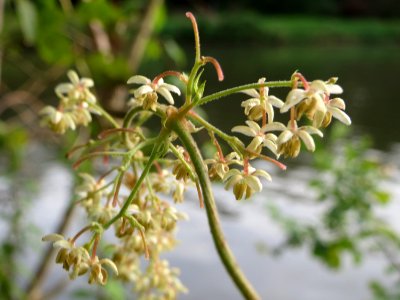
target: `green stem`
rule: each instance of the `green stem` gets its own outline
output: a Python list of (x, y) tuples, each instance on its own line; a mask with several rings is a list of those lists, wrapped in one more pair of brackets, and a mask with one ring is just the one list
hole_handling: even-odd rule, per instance
[(120, 218), (124, 216), (126, 212), (133, 200), (141, 186), (142, 183), (146, 177), (150, 170), (154, 161), (158, 158), (159, 154), (157, 150), (159, 146), (157, 142), (153, 148), (151, 155), (140, 177), (139, 178), (130, 194), (126, 200), (123, 206), (117, 215), (114, 216), (109, 222), (104, 225), (104, 229), (106, 230), (107, 229), (115, 222)]
[(269, 81), (271, 82), (259, 83), (255, 83), (247, 84), (228, 89), (221, 91), (215, 93), (204, 97), (199, 101), (198, 100), (197, 105), (202, 105), (208, 102), (224, 97), (231, 95), (231, 94), (250, 89), (257, 89), (263, 87), (272, 87), (270, 88), (279, 87), (291, 87), (292, 83), (291, 81)]
[(237, 263), (231, 250), (225, 240), (221, 226), (216, 206), (211, 188), (211, 184), (208, 175), (203, 159), (196, 143), (193, 138), (181, 123), (179, 120), (171, 124), (173, 129), (176, 133), (187, 150), (198, 177), (204, 199), (209, 225), (216, 249), (227, 271), (245, 299), (252, 299), (250, 300), (260, 299), (257, 293), (242, 272)]
[(237, 138), (233, 136), (227, 134), (222, 131), (210, 123), (205, 120), (197, 114), (190, 113), (189, 112), (188, 117), (201, 125), (208, 131), (216, 134), (232, 147), (232, 149), (241, 155), (244, 155), (245, 151), (244, 150), (245, 148), (242, 142)]
[(101, 106), (94, 104), (88, 104), (96, 110), (100, 112), (102, 116), (110, 122), (115, 128), (119, 128), (120, 127), (119, 125), (112, 116), (105, 111)]

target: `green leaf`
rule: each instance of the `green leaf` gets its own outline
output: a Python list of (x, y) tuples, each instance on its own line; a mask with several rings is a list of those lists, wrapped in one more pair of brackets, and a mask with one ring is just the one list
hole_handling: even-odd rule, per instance
[(22, 32), (26, 43), (32, 45), (30, 44), (34, 44), (36, 38), (37, 22), (37, 14), (36, 7), (28, 0), (18, 0), (16, 3), (16, 7), (19, 20)]

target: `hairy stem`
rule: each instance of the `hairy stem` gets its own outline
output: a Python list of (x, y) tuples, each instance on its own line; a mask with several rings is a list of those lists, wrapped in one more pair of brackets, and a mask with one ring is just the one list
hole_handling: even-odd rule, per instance
[(171, 124), (173, 129), (179, 137), (188, 152), (198, 177), (202, 191), (211, 233), (218, 253), (227, 271), (245, 299), (261, 299), (258, 295), (239, 267), (234, 256), (227, 243), (224, 237), (219, 218), (218, 213), (211, 188), (211, 185), (206, 168), (204, 164), (203, 159), (196, 143), (190, 134), (185, 128), (179, 120)]
[(204, 97), (199, 101), (195, 104), (198, 105), (202, 105), (208, 102), (224, 97), (231, 95), (231, 94), (239, 92), (250, 89), (257, 89), (263, 87), (272, 87), (270, 88), (279, 87), (291, 87), (292, 85), (292, 81), (269, 81), (271, 82), (259, 83), (255, 83), (247, 84), (228, 89), (214, 93), (210, 95)]

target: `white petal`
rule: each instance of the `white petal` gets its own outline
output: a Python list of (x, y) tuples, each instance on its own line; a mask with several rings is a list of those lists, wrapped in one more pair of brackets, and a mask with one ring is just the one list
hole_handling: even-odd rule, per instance
[(269, 173), (268, 173), (264, 170), (258, 170), (251, 174), (252, 175), (262, 177), (269, 181), (273, 180), (272, 179)]
[(100, 264), (103, 264), (109, 266), (113, 271), (116, 275), (118, 275), (118, 271), (117, 267), (113, 261), (109, 259), (105, 258), (100, 260)]
[(279, 145), (284, 143), (290, 140), (293, 136), (293, 132), (289, 130), (286, 130), (282, 132), (279, 136), (277, 141), (277, 145), (278, 143)]
[(260, 127), (256, 122), (249, 120), (248, 119), (245, 123), (257, 133), (260, 131)]
[(228, 178), (236, 175), (240, 175), (242, 173), (237, 169), (232, 169), (226, 173), (223, 179), (223, 181), (227, 180)]
[(301, 130), (305, 131), (310, 134), (316, 134), (321, 137), (323, 137), (323, 132), (318, 129), (312, 126), (303, 126), (301, 127), (300, 127), (298, 131), (303, 131)]
[(277, 147), (276, 143), (270, 140), (268, 140), (264, 139), (263, 143), (264, 147), (267, 147), (270, 151), (276, 155)]
[(130, 77), (127, 82), (127, 84), (133, 84), (131, 83), (142, 84), (150, 84), (151, 82), (152, 81), (148, 78), (144, 76), (140, 75), (136, 75), (131, 77)]
[(149, 93), (153, 91), (153, 89), (148, 85), (143, 85), (139, 87), (139, 88), (134, 91), (134, 94), (135, 98), (138, 98), (143, 95)]
[(310, 86), (310, 90), (314, 90), (316, 92), (320, 91), (325, 93), (329, 93), (328, 87), (327, 86), (324, 81), (320, 80), (315, 80), (311, 82)]
[(170, 84), (164, 83), (165, 84), (161, 84), (163, 85), (159, 87), (165, 88), (171, 92), (173, 92), (177, 94), (177, 95), (181, 95), (181, 93), (180, 89), (176, 86)]
[[(227, 180), (226, 181), (225, 187), (223, 187), (227, 190), (237, 183), (238, 181), (242, 180), (243, 176), (241, 175), (235, 175), (231, 177)], [(224, 179), (226, 177), (225, 175)]]
[(241, 126), (237, 126), (233, 127), (231, 131), (234, 132), (236, 132), (244, 134), (244, 135), (253, 137), (257, 135), (257, 132), (253, 129), (247, 126), (239, 125)]
[(268, 102), (269, 102), (274, 106), (278, 108), (281, 108), (284, 104), (284, 102), (278, 98), (272, 95), (270, 96), (268, 96)]
[(246, 184), (250, 186), (250, 188), (256, 192), (260, 192), (262, 189), (262, 184), (259, 178), (255, 176), (251, 175), (249, 175), (245, 177), (245, 180)]
[(54, 114), (56, 110), (54, 107), (50, 106), (45, 106), (44, 108), (40, 110), (39, 114), (42, 115), (48, 115), (46, 114), (50, 115)]
[(257, 90), (255, 89), (247, 89), (249, 90), (245, 90), (241, 91), (241, 92), (246, 94), (254, 98), (259, 98), (260, 96)]
[(70, 249), (74, 247), (72, 245), (71, 242), (64, 240), (59, 240), (57, 241), (53, 244), (54, 249), (55, 248), (61, 248)]
[(157, 94), (158, 93), (161, 95), (172, 105), (174, 104), (174, 100), (169, 90), (163, 87), (159, 87), (157, 90)]
[(313, 139), (311, 135), (307, 132), (303, 130), (299, 130), (297, 133), (297, 134), (304, 143), (307, 149), (308, 150), (312, 152), (315, 150), (315, 144)]
[(331, 112), (333, 116), (334, 117), (346, 125), (351, 125), (351, 120), (349, 116), (346, 113), (339, 109), (334, 107), (330, 108), (329, 107), (329, 112)]
[(287, 96), (285, 104), (280, 108), (281, 113), (287, 112), (290, 108), (296, 105), (306, 98), (306, 93), (304, 90), (300, 89), (292, 89)]
[(62, 235), (58, 234), (51, 234), (47, 235), (43, 237), (42, 236), (42, 241), (48, 241), (55, 242), (60, 240), (64, 240), (64, 237)]
[(265, 106), (266, 112), (268, 116), (268, 123), (273, 123), (274, 117), (274, 110), (271, 104), (267, 102), (266, 104), (265, 102)]
[(55, 89), (55, 93), (60, 97), (61, 97), (65, 94), (70, 93), (68, 92), (74, 88), (74, 86), (70, 83), (61, 83), (63, 84), (58, 84)]
[(67, 73), (68, 78), (69, 78), (72, 83), (72, 84), (76, 85), (79, 84), (79, 78), (78, 74), (74, 71), (73, 70), (69, 70)]
[(92, 79), (88, 78), (81, 78), (80, 83), (86, 87), (89, 88), (94, 86), (94, 81)]
[(258, 105), (260, 104), (260, 100), (257, 98), (251, 98), (246, 100), (241, 103), (241, 107), (252, 106)]
[(264, 126), (263, 125), (262, 132), (277, 131), (283, 131), (287, 129), (285, 125), (279, 122), (273, 122), (268, 124)]
[(328, 105), (332, 107), (336, 107), (342, 110), (345, 110), (346, 106), (344, 100), (340, 98), (334, 98), (330, 100)]
[(336, 84), (327, 84), (327, 87), (330, 94), (339, 94), (343, 93), (343, 91), (342, 87)]

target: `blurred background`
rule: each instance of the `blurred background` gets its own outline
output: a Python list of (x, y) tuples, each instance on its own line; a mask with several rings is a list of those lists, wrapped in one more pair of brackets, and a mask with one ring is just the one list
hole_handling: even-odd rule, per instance
[[(82, 214), (70, 208), (75, 181), (70, 162), (64, 158), (65, 152), (80, 138), (90, 136), (90, 129), (58, 137), (39, 126), (38, 113), (46, 104), (55, 104), (54, 86), (66, 80), (66, 72), (72, 68), (82, 75), (94, 79), (96, 95), (103, 106), (116, 117), (124, 115), (128, 95), (126, 80), (134, 74), (142, 74), (151, 78), (168, 69), (189, 71), (194, 58), (193, 33), (185, 12), (192, 11), (198, 20), (203, 54), (217, 58), (225, 72), (225, 80), (219, 84), (213, 70), (206, 68), (207, 93), (265, 78), (269, 80), (286, 80), (298, 69), (308, 80), (338, 77), (353, 124), (350, 129), (338, 126), (332, 128), (314, 155), (303, 154), (297, 161), (283, 161), (290, 166), (288, 171), (281, 172), (270, 165), (259, 164), (273, 174), (274, 181), (266, 186), (263, 193), (246, 202), (235, 202), (230, 194), (217, 184), (215, 190), (227, 237), (243, 269), (263, 297), (273, 299), (400, 299), (400, 219), (398, 215), (400, 204), (400, 137), (398, 124), (400, 101), (397, 90), (400, 66), (400, 2), (396, 0), (256, 1), (174, 1), (152, 0), (144, 1), (0, 0), (0, 286), (0, 299), (24, 299), (34, 287), (41, 289), (45, 298), (66, 299), (118, 299), (133, 298), (130, 290), (113, 281), (104, 289), (88, 288), (84, 282), (65, 283), (66, 275), (57, 267), (42, 265), (43, 259), (49, 252), (40, 240), (45, 233), (72, 230)], [(195, 191), (191, 191), (181, 209), (188, 212), (191, 220), (181, 225), (178, 234), (181, 244), (168, 257), (173, 265), (181, 269), (183, 282), (191, 291), (181, 299), (241, 299), (217, 258), (209, 233), (204, 212), (197, 208)], [(244, 98), (239, 96), (202, 107), (214, 124), (226, 131), (245, 119), (239, 102)], [(91, 129), (94, 134), (101, 125), (96, 121)], [(285, 91), (270, 91), (283, 98)], [(64, 219), (72, 220), (70, 227)]]

